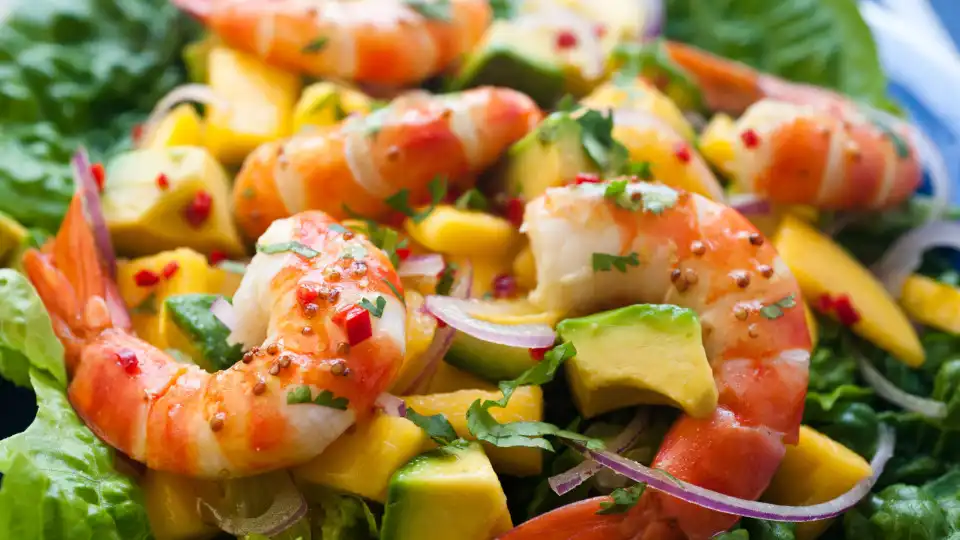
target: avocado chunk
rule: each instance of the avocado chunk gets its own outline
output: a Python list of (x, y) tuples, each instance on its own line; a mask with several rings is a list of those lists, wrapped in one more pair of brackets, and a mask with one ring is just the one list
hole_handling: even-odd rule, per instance
[(492, 343), (478, 339), (458, 331), (445, 358), (446, 363), (492, 382), (515, 379), (537, 363), (528, 349), (513, 347)]
[(180, 346), (179, 349), (199, 353), (190, 355), (199, 357), (193, 359), (203, 368), (212, 372), (229, 368), (242, 358), (242, 347), (238, 344), (230, 345), (227, 340), (230, 331), (210, 310), (213, 303), (221, 297), (217, 295), (207, 294), (185, 294), (168, 297), (165, 301), (164, 312), (190, 342), (189, 347)]
[(695, 418), (709, 416), (717, 405), (718, 393), (702, 343), (701, 328), (698, 317), (692, 310), (671, 305), (640, 304), (578, 318), (566, 319), (559, 324), (557, 330), (562, 339), (573, 343), (578, 354), (566, 363), (566, 371), (575, 403), (582, 414), (588, 418), (617, 409), (643, 404), (661, 404), (677, 406)]
[(381, 530), (381, 540), (444, 540), (454, 538), (461, 540), (488, 540), (513, 527), (506, 504), (506, 497), (492, 466), (478, 443), (459, 442), (417, 456), (402, 467), (391, 478)]
[(229, 183), (225, 172), (218, 162), (204, 148), (189, 146), (129, 151), (116, 157), (108, 164), (102, 200), (104, 216), (116, 249), (123, 255), (145, 255), (187, 246), (203, 253), (220, 251), (240, 258), (244, 251), (230, 211)]
[(503, 177), (506, 183), (507, 192), (528, 201), (533, 199), (544, 193), (548, 188), (560, 186), (571, 183), (580, 172), (595, 173), (600, 169), (587, 155), (582, 146), (582, 128), (570, 112), (553, 112), (534, 130), (512, 146), (509, 150), (505, 161)]

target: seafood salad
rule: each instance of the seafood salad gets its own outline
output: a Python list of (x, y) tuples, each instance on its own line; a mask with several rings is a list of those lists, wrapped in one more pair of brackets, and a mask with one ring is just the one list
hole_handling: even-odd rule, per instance
[(796, 0), (722, 8), (686, 0), (54, 0), (16, 5), (0, 31), (0, 267), (0, 538), (21, 540), (126, 539), (361, 540), (960, 539), (960, 215), (940, 153), (887, 95), (872, 40), (852, 0)]

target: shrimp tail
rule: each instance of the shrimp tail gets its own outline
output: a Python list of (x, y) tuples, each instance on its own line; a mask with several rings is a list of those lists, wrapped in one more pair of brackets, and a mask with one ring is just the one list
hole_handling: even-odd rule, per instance
[(26, 252), (23, 259), (24, 271), (36, 289), (51, 318), (55, 332), (65, 347), (68, 371), (72, 371), (86, 342), (105, 328), (130, 329), (130, 319), (115, 284), (102, 268), (94, 236), (85, 218), (82, 197), (77, 193), (71, 202), (62, 225), (55, 238), (48, 242), (41, 250), (31, 249)]

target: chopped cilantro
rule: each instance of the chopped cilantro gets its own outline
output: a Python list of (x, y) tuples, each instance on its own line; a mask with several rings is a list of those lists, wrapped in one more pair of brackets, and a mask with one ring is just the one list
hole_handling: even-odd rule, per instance
[(366, 249), (361, 243), (352, 243), (343, 248), (340, 255), (340, 259), (348, 259), (359, 260), (363, 258), (368, 254)]
[(633, 42), (620, 44), (613, 50), (613, 59), (622, 65), (613, 79), (624, 84), (627, 79), (634, 80), (642, 75), (648, 79), (654, 79), (659, 75), (665, 77), (670, 87), (680, 92), (690, 102), (682, 104), (686, 108), (698, 110), (703, 108), (703, 99), (701, 90), (695, 79), (691, 75), (672, 59), (663, 44), (663, 40), (660, 39), (642, 44)]
[(311, 400), (311, 391), (309, 385), (300, 385), (291, 389), (287, 394), (287, 405), (309, 403)]
[(453, 13), (450, 0), (405, 0), (406, 5), (424, 17), (428, 19), (446, 21), (451, 21)]
[(156, 292), (151, 292), (147, 297), (134, 307), (130, 308), (129, 312), (132, 314), (149, 315), (156, 315), (158, 311), (156, 303)]
[(634, 199), (632, 195), (626, 189), (629, 182), (626, 180), (618, 180), (609, 183), (606, 187), (604, 193), (604, 197), (613, 201), (619, 207), (631, 211), (639, 210), (642, 206), (642, 201)]
[(588, 156), (603, 171), (609, 173), (619, 172), (624, 166), (629, 156), (628, 151), (625, 146), (614, 138), (612, 134), (614, 125), (612, 112), (608, 111), (606, 115), (593, 109), (586, 109), (576, 119), (581, 129), (581, 143)]
[(391, 281), (385, 278), (381, 278), (388, 287), (393, 293), (402, 303), (405, 307), (405, 297)]
[(625, 513), (635, 506), (639, 500), (645, 489), (646, 483), (638, 483), (633, 486), (625, 488), (616, 488), (610, 495), (612, 501), (600, 503), (601, 509), (595, 513), (601, 515)]
[(323, 50), (328, 43), (329, 39), (325, 37), (318, 37), (305, 45), (302, 49), (302, 53), (307, 54), (315, 54)]
[(625, 174), (639, 178), (642, 180), (649, 181), (653, 179), (651, 164), (648, 160), (641, 162), (631, 162), (626, 165), (624, 169)]
[(385, 201), (388, 206), (410, 218), (415, 223), (419, 224), (429, 216), (437, 205), (442, 201), (446, 194), (447, 190), (447, 182), (445, 178), (438, 177), (431, 180), (428, 186), (431, 197), (431, 201), (430, 205), (426, 210), (419, 212), (415, 211), (410, 205), (410, 191), (407, 189), (402, 189), (390, 197)]
[(448, 263), (441, 273), (436, 286), (436, 294), (443, 296), (448, 296), (452, 288), (457, 269), (457, 265), (454, 263)]
[(438, 414), (430, 416), (425, 416), (418, 413), (411, 407), (407, 407), (405, 417), (423, 430), (432, 440), (441, 445), (445, 445), (457, 440), (458, 437), (454, 429), (446, 417), (442, 414)]
[(473, 187), (458, 198), (455, 203), (456, 208), (463, 210), (469, 210), (486, 211), (489, 206), (487, 199), (480, 191)]
[(381, 318), (386, 306), (386, 299), (382, 296), (378, 296), (375, 301), (375, 303), (369, 301), (368, 299), (364, 298), (359, 302), (359, 305), (371, 313), (374, 317)]
[(649, 190), (644, 193), (641, 200), (644, 211), (657, 215), (661, 215), (666, 210), (674, 207), (678, 201), (678, 193), (670, 188), (659, 190)]
[(594, 272), (603, 272), (610, 271), (614, 268), (623, 273), (627, 273), (627, 266), (631, 266), (638, 267), (640, 264), (637, 252), (632, 252), (625, 256), (620, 256), (602, 253), (593, 253), (592, 258), (592, 265)]
[(791, 294), (769, 305), (764, 306), (760, 310), (761, 315), (766, 318), (772, 320), (782, 317), (785, 314), (784, 309), (789, 309), (796, 306), (795, 294)]
[(340, 410), (346, 410), (349, 404), (349, 400), (347, 398), (335, 396), (330, 390), (322, 390), (313, 401), (314, 404)]
[(328, 228), (331, 230), (340, 234), (344, 234), (344, 233), (348, 232), (348, 229), (342, 225), (337, 223), (333, 223), (335, 224), (331, 224)]
[(309, 259), (319, 256), (319, 252), (299, 242), (294, 241), (271, 244), (257, 244), (256, 249), (257, 253), (272, 254), (276, 254), (286, 252), (292, 252), (302, 257)]

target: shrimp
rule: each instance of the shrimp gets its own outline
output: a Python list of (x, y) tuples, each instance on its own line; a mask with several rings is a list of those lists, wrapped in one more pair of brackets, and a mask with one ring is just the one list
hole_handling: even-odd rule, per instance
[[(702, 322), (704, 346), (719, 390), (719, 404), (710, 418), (681, 417), (670, 429), (652, 465), (688, 482), (737, 497), (756, 499), (769, 483), (784, 454), (785, 444), (796, 444), (807, 385), (811, 343), (802, 307), (787, 307), (761, 311), (762, 307), (800, 305), (800, 287), (771, 245), (737, 211), (700, 196), (653, 184), (633, 183), (615, 201), (605, 195), (606, 184), (587, 184), (552, 189), (526, 206), (524, 226), (536, 261), (538, 285), (529, 298), (539, 307), (562, 312), (587, 312), (635, 301), (674, 304), (696, 310)], [(500, 537), (504, 540), (557, 540), (707, 538), (732, 526), (737, 517), (713, 512), (648, 489), (639, 504), (625, 515), (595, 516), (605, 498), (591, 499), (541, 516)], [(591, 266), (593, 253), (636, 254), (641, 264), (624, 272), (594, 272)]]
[(714, 56), (686, 45), (668, 43), (667, 49), (673, 60), (690, 72), (699, 83), (709, 106), (713, 109), (743, 115), (728, 129), (707, 129), (727, 149), (719, 159), (713, 159), (716, 165), (730, 174), (741, 189), (779, 203), (808, 205), (831, 210), (883, 209), (899, 204), (915, 192), (922, 180), (922, 169), (910, 126), (904, 122), (878, 116), (844, 96), (821, 88), (789, 82), (756, 71), (744, 65)]
[(268, 63), (314, 77), (340, 79), (386, 86), (412, 86), (441, 72), (477, 44), (492, 20), (492, 10), (486, 0), (451, 0), (444, 2), (423, 0), (172, 0), (175, 5), (200, 20), (207, 28), (230, 46), (255, 55)]
[[(99, 266), (90, 229), (84, 219), (80, 199), (75, 197), (50, 253), (31, 250), (24, 256), (24, 267), (51, 316), (56, 333), (66, 346), (70, 402), (88, 427), (108, 444), (153, 469), (204, 478), (240, 477), (297, 465), (317, 456), (359, 418), (368, 414), (377, 395), (389, 387), (402, 362), (405, 344), (405, 309), (390, 288), (402, 286), (387, 256), (362, 236), (347, 232), (323, 212), (308, 212), (274, 223), (259, 240), (265, 251), (255, 256), (234, 299), (238, 320), (230, 338), (248, 347), (242, 362), (214, 374), (181, 362), (113, 323), (124, 318), (102, 298), (104, 274)], [(382, 311), (377, 316), (357, 305), (364, 298)], [(295, 242), (298, 254), (281, 250)], [(312, 397), (325, 404), (299, 403)]]
[(508, 89), (487, 87), (449, 95), (400, 97), (389, 106), (364, 117), (351, 117), (338, 126), (263, 145), (248, 157), (237, 177), (233, 194), (235, 213), (242, 229), (251, 237), (261, 234), (270, 222), (306, 209), (320, 209), (337, 218), (346, 218), (346, 208), (372, 218), (386, 217), (390, 209), (385, 200), (405, 188), (412, 202), (421, 202), (429, 195), (428, 188), (433, 178), (448, 177), (457, 186), (463, 186), (472, 175), (492, 165), (508, 147), (534, 128), (542, 117), (541, 111), (527, 95)]

